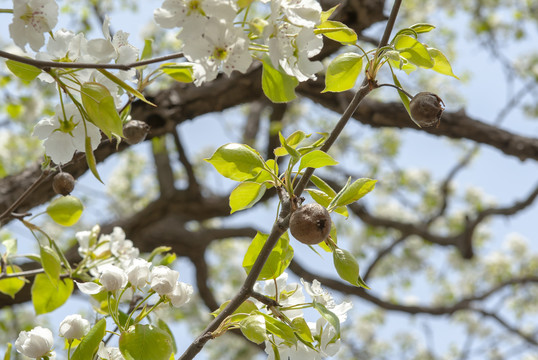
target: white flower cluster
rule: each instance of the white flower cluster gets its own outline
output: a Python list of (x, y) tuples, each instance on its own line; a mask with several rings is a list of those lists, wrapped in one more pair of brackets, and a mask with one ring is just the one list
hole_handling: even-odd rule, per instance
[[(194, 63), (195, 81), (197, 85), (215, 79), (220, 70), (229, 76), (234, 69), (244, 73), (249, 67), (252, 61), (250, 50), (252, 44), (257, 49), (267, 48), (274, 68), (280, 66), (286, 73), (302, 81), (315, 77), (315, 73), (323, 69), (321, 62), (311, 62), (309, 58), (319, 53), (322, 46), (322, 37), (314, 34), (314, 26), (320, 23), (321, 7), (316, 0), (301, 0), (289, 1), (281, 0), (271, 1), (271, 14), (268, 20), (257, 18), (250, 20), (250, 27), (235, 27), (234, 20), (241, 11), (233, 0), (165, 0), (160, 8), (156, 9), (154, 15), (156, 23), (163, 28), (173, 28), (178, 27), (182, 29), (178, 36), (183, 45), (181, 49), (188, 60)], [(248, 37), (247, 30), (254, 30)], [(243, 18), (240, 23), (246, 25)], [(269, 0), (262, 0), (263, 4)]]
[(133, 290), (144, 290), (148, 284), (149, 289), (168, 301), (175, 307), (179, 307), (190, 301), (193, 291), (192, 285), (177, 281), (180, 273), (162, 265), (154, 266), (149, 262), (138, 257), (139, 251), (133, 244), (131, 240), (126, 239), (124, 231), (119, 227), (115, 227), (110, 235), (102, 235), (96, 239), (99, 230), (98, 226), (90, 231), (77, 232), (76, 237), (79, 242), (79, 252), (91, 274), (98, 282), (92, 282), (76, 283), (81, 292), (92, 295), (104, 291), (115, 293), (125, 289), (127, 285)]
[[(278, 302), (284, 308), (302, 305), (306, 302), (305, 292), (309, 295), (313, 302), (319, 303), (336, 315), (341, 323), (347, 319), (347, 313), (352, 307), (352, 303), (347, 301), (337, 304), (331, 295), (326, 290), (322, 289), (321, 284), (316, 280), (311, 284), (301, 278), (301, 285), (297, 283), (287, 284), (288, 275), (284, 273), (274, 281), (271, 280), (256, 284), (254, 290), (273, 298), (278, 293)], [(276, 337), (266, 341), (265, 345), (265, 350), (268, 355), (268, 360), (281, 359), (303, 359), (320, 360), (328, 356), (333, 356), (338, 352), (340, 345), (340, 339), (332, 340), (336, 334), (336, 330), (325, 318), (321, 317), (315, 322), (307, 322), (313, 337), (317, 342), (314, 349), (300, 342), (295, 345), (290, 345), (280, 338)], [(298, 308), (282, 311), (285, 316), (292, 320), (299, 317), (304, 317), (303, 309), (299, 306)], [(279, 357), (274, 353), (272, 343), (276, 345), (278, 349)]]

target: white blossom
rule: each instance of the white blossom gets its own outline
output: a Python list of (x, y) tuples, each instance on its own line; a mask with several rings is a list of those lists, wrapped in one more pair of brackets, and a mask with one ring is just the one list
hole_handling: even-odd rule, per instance
[(183, 28), (184, 36), (191, 36), (200, 29), (204, 28), (206, 22), (208, 18), (214, 18), (224, 20), (231, 23), (236, 16), (237, 8), (234, 1), (226, 0), (165, 0), (160, 8), (154, 10), (154, 18), (157, 24), (164, 28), (170, 28), (179, 27)]
[(125, 360), (118, 347), (110, 347), (106, 346), (104, 342), (101, 342), (98, 349), (97, 354), (101, 359), (108, 360)]
[(98, 127), (86, 121), (84, 126), (82, 117), (74, 104), (66, 104), (63, 111), (60, 105), (56, 105), (56, 115), (52, 117), (43, 119), (34, 127), (33, 135), (44, 141), (45, 153), (57, 164), (64, 164), (70, 161), (76, 151), (84, 152), (86, 135), (89, 136), (92, 150), (95, 150), (101, 141), (101, 136)]
[(18, 352), (28, 357), (38, 359), (48, 354), (53, 346), (53, 337), (52, 333), (49, 329), (38, 326), (29, 331), (21, 331), (15, 343), (15, 346)]
[(152, 264), (143, 259), (137, 258), (133, 259), (126, 271), (129, 283), (135, 287), (141, 287), (145, 286), (148, 282), (150, 273), (150, 265)]
[(99, 270), (101, 273), (99, 280), (105, 290), (112, 292), (116, 291), (124, 287), (127, 283), (127, 276), (124, 270), (117, 266), (109, 264), (106, 264), (99, 268)]
[(167, 295), (171, 293), (174, 289), (177, 281), (179, 277), (179, 272), (173, 270), (163, 265), (159, 265), (154, 267), (151, 272), (151, 280), (150, 287), (156, 292), (160, 295)]
[(174, 307), (179, 307), (189, 302), (192, 296), (193, 291), (193, 287), (189, 284), (181, 282), (177, 282), (172, 292), (167, 295), (167, 296)]
[[(295, 25), (299, 26), (312, 28), (316, 25), (320, 23), (320, 19), (322, 8), (318, 1), (314, 0), (277, 0), (272, 2), (278, 6), (278, 12), (281, 12), (286, 18), (290, 22)], [(274, 6), (272, 11), (275, 11)]]
[(44, 34), (52, 30), (57, 23), (58, 13), (58, 6), (54, 0), (13, 0), (13, 21), (9, 26), (10, 35), (16, 45), (24, 49), (25, 45), (29, 44), (34, 51), (38, 51), (44, 44)]
[(69, 340), (76, 339), (80, 339), (88, 333), (90, 329), (90, 325), (89, 321), (83, 318), (78, 314), (74, 314), (72, 315), (68, 315), (60, 324), (59, 331), (59, 335)]

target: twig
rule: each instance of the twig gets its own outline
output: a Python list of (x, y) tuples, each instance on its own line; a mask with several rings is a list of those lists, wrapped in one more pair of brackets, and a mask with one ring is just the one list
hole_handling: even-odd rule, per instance
[(43, 182), (50, 172), (48, 171), (42, 171), (40, 177), (36, 179), (36, 181), (27, 189), (19, 197), (4, 213), (0, 215), (0, 224), (4, 224), (4, 219), (7, 219), (11, 217), (11, 213)]

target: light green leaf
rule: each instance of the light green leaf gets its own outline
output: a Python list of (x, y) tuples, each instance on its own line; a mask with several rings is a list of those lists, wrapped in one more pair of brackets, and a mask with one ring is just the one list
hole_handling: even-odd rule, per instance
[(265, 318), (261, 315), (254, 315), (254, 314), (247, 317), (241, 321), (239, 325), (242, 333), (251, 341), (257, 344), (263, 343), (267, 338), (265, 322)]
[(368, 193), (374, 189), (376, 181), (378, 180), (374, 180), (366, 178), (362, 178), (355, 181), (351, 184), (349, 179), (345, 187), (341, 190), (333, 200), (329, 206), (332, 208), (335, 207), (348, 205), (358, 200)]
[(251, 179), (257, 175), (262, 170), (264, 163), (258, 152), (247, 145), (235, 143), (231, 143), (220, 146), (210, 158), (205, 160), (213, 165), (218, 172), (225, 177), (237, 181), (242, 181)]
[(417, 33), (425, 33), (435, 29), (435, 26), (425, 23), (418, 23), (411, 26), (409, 27)]
[(314, 340), (310, 329), (306, 321), (303, 317), (297, 317), (292, 320), (292, 327), (296, 334), (304, 341), (308, 343), (312, 343)]
[(434, 61), (434, 65), (432, 69), (433, 70), (444, 75), (452, 76), (459, 80), (459, 79), (453, 72), (451, 66), (449, 62), (443, 53), (437, 49), (433, 48), (428, 48), (427, 50)]
[(114, 99), (107, 88), (103, 85), (96, 82), (86, 82), (81, 87), (81, 96), (83, 105), (92, 123), (93, 123), (106, 134), (110, 140), (113, 136), (119, 139), (119, 138), (123, 137), (123, 125), (120, 117), (115, 107)]
[(172, 341), (168, 333), (160, 328), (149, 325), (136, 324), (131, 330), (122, 333), (119, 340), (119, 349), (126, 360), (168, 360), (173, 351)]
[(295, 149), (295, 145), (289, 145), (283, 135), (279, 131), (279, 137), (282, 148), (286, 151), (284, 152), (288, 154), (292, 157), (294, 165), (299, 159), (301, 154)]
[(165, 321), (159, 318), (157, 322), (157, 326), (161, 329), (165, 331), (169, 336), (171, 340), (173, 348), (173, 352), (176, 353), (177, 353), (177, 347), (175, 339), (172, 331), (168, 325)]
[(299, 171), (308, 167), (315, 168), (319, 168), (327, 166), (332, 166), (338, 164), (336, 160), (326, 153), (320, 150), (315, 150), (308, 153), (302, 157), (299, 167)]
[(61, 265), (60, 259), (57, 253), (51, 248), (47, 246), (41, 246), (40, 249), (41, 263), (45, 272), (49, 278), (51, 282), (55, 284), (59, 281), (60, 277)]
[(92, 173), (97, 180), (104, 184), (100, 177), (100, 176), (97, 170), (96, 163), (96, 159), (93, 153), (93, 151), (91, 145), (91, 138), (87, 136), (85, 139), (85, 155), (87, 164)]
[(124, 89), (127, 93), (131, 94), (146, 103), (152, 106), (156, 107), (156, 105), (146, 99), (143, 94), (129, 85), (119, 78), (108, 71), (104, 69), (96, 69), (100, 72), (105, 76), (112, 81), (117, 85)]
[[(25, 283), (24, 277), (14, 277), (12, 278), (8, 278), (0, 280), (0, 293), (6, 294), (12, 298), (24, 287)], [(19, 266), (15, 265), (7, 265), (6, 269), (6, 274), (13, 274), (21, 272), (23, 270)]]
[(6, 65), (11, 72), (18, 77), (24, 81), (29, 82), (33, 80), (41, 73), (40, 69), (34, 66), (12, 60), (6, 60)]
[(81, 201), (77, 198), (71, 195), (56, 197), (49, 205), (46, 210), (47, 214), (57, 223), (63, 226), (69, 227), (73, 225), (78, 222), (83, 211), (84, 207)]
[(263, 58), (262, 87), (264, 93), (268, 99), (275, 103), (283, 103), (288, 102), (296, 98), (295, 89), (299, 82), (296, 78), (289, 75), (273, 67), (268, 57)]
[[(315, 201), (326, 208), (328, 208), (333, 198), (334, 197), (331, 197), (327, 194), (320, 190), (314, 189), (306, 189), (306, 190), (312, 198)], [(338, 206), (331, 210), (347, 218), (349, 215), (347, 208), (344, 206)], [(320, 243), (321, 244), (324, 242)]]
[(190, 63), (164, 63), (159, 68), (161, 71), (175, 80), (182, 83), (190, 83), (194, 81), (193, 70), (193, 65)]
[[(398, 89), (398, 93), (402, 103), (407, 111), (409, 116), (414, 123), (420, 128), (421, 128), (421, 126), (418, 122), (414, 120), (411, 114), (410, 107), (410, 100), (408, 96), (403, 92), (399, 90)], [(391, 68), (393, 80), (395, 85), (401, 88), (402, 88), (401, 84), (394, 73)]]
[(5, 240), (4, 240), (1, 242), (3, 246), (4, 246), (6, 250), (3, 256), (8, 257), (17, 253), (17, 240), (14, 238), (10, 238)]
[(336, 21), (326, 20), (316, 27), (314, 31), (315, 34), (323, 34), (328, 38), (343, 44), (355, 43), (358, 40), (357, 35), (354, 30), (353, 30), (346, 25), (340, 22)]
[(351, 89), (354, 85), (362, 69), (362, 56), (355, 53), (343, 53), (332, 60), (327, 69), (325, 80), (325, 89), (321, 92), (339, 92)]
[(68, 278), (59, 281), (55, 283), (51, 281), (46, 274), (38, 274), (35, 278), (31, 290), (33, 306), (37, 315), (48, 313), (56, 309), (65, 303), (70, 296), (73, 290), (73, 281)]
[(266, 331), (279, 337), (289, 344), (297, 344), (297, 339), (295, 335), (294, 330), (287, 324), (264, 313), (258, 313), (264, 316), (266, 323)]
[(140, 60), (150, 59), (153, 55), (153, 39), (145, 39), (144, 43), (144, 47), (141, 54)]
[(290, 146), (294, 147), (294, 148), (303, 140), (308, 137), (303, 131), (299, 130), (294, 132), (286, 138), (286, 143)]
[[(272, 250), (258, 278), (260, 280), (274, 279), (281, 275), (289, 265), (293, 257), (294, 253), (293, 247), (289, 246), (289, 238), (287, 233), (284, 233)], [(269, 235), (258, 232), (254, 239), (252, 241), (244, 257), (242, 265), (248, 275), (266, 241)]]
[(261, 184), (254, 182), (250, 182), (246, 181), (239, 184), (231, 193), (229, 199), (229, 203), (231, 210), (231, 214), (237, 211), (246, 209), (251, 207), (257, 203), (261, 199), (265, 192), (266, 188), (265, 184)]
[(329, 343), (335, 341), (333, 340), (339, 339), (341, 335), (340, 324), (339, 318), (333, 312), (329, 310), (322, 304), (315, 301), (313, 303), (314, 310), (315, 308), (320, 314), (324, 318), (332, 325), (336, 332), (336, 333), (333, 338), (329, 341)]
[[(250, 300), (246, 300), (232, 313), (235, 314), (249, 314), (253, 312), (258, 310), (257, 306)], [(211, 315), (215, 316), (215, 317), (222, 312), (226, 306), (230, 303), (230, 299), (222, 304), (221, 305), (218, 309), (211, 313)]]
[(329, 18), (333, 13), (339, 6), (339, 4), (326, 11), (322, 11), (320, 21), (322, 23), (328, 20)]
[(104, 337), (106, 332), (106, 320), (103, 318), (96, 323), (90, 330), (87, 335), (83, 338), (75, 350), (72, 356), (71, 355), (71, 360), (83, 360), (92, 359), (97, 351), (100, 343)]
[(434, 62), (425, 46), (412, 37), (407, 35), (398, 35), (395, 40), (394, 47), (401, 53), (399, 54), (413, 64), (425, 68), (431, 68), (434, 66)]
[(6, 351), (4, 356), (4, 360), (9, 360), (11, 359), (11, 355), (12, 345), (13, 344), (9, 343), (7, 345)]
[(338, 248), (333, 251), (333, 261), (338, 274), (344, 280), (355, 286), (364, 287), (362, 288), (369, 289), (369, 287), (365, 283), (360, 276), (359, 271), (359, 265), (353, 255), (349, 251), (342, 249)]

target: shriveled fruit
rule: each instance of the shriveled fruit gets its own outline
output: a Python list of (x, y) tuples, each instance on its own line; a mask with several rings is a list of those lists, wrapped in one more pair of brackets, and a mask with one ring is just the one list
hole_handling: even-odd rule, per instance
[(292, 235), (299, 241), (305, 244), (312, 245), (317, 244), (326, 239), (330, 233), (331, 225), (331, 220), (330, 215), (326, 208), (316, 203), (311, 203), (300, 207), (291, 215), (290, 222), (290, 230)]
[(55, 193), (66, 196), (70, 194), (73, 190), (75, 185), (75, 181), (74, 177), (70, 174), (65, 172), (60, 172), (54, 176), (52, 186)]
[(409, 104), (411, 114), (413, 118), (420, 126), (425, 128), (427, 127), (438, 126), (444, 109), (444, 103), (438, 95), (430, 92), (420, 92), (413, 97)]
[(143, 121), (137, 120), (129, 120), (123, 127), (123, 132), (126, 142), (131, 145), (137, 144), (143, 141), (146, 137), (150, 129), (149, 125)]

